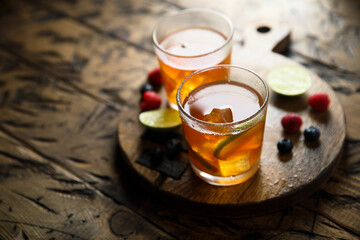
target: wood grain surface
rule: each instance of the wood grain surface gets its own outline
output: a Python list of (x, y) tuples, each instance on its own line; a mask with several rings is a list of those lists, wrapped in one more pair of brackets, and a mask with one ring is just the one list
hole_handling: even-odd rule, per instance
[[(339, 161), (342, 152), (345, 136), (345, 121), (344, 112), (340, 102), (331, 88), (321, 78), (310, 72), (312, 80), (312, 86), (306, 94), (296, 97), (287, 97), (281, 96), (271, 91), (267, 115), (261, 160), (260, 169), (255, 176), (245, 183), (230, 187), (222, 187), (212, 186), (198, 179), (189, 166), (181, 179), (172, 178), (140, 164), (137, 160), (145, 150), (163, 146), (156, 143), (156, 139), (144, 139), (143, 135), (146, 129), (138, 120), (140, 110), (127, 111), (121, 115), (118, 130), (120, 146), (131, 169), (153, 187), (157, 194), (162, 194), (162, 202), (174, 205), (174, 201), (185, 211), (210, 216), (234, 217), (256, 215), (272, 212), (286, 207), (305, 198), (319, 188), (320, 184), (327, 180)], [(266, 19), (250, 23), (246, 26), (243, 46), (235, 45), (232, 54), (232, 64), (243, 66), (255, 71), (265, 80), (270, 70), (279, 66), (288, 65), (295, 65), (300, 67), (297, 63), (272, 51), (274, 49), (278, 51), (284, 50), (289, 42), (290, 30), (287, 26)], [(284, 132), (280, 122), (281, 117), (289, 113), (297, 113), (303, 120), (302, 128), (296, 134), (288, 134)], [(311, 110), (307, 103), (307, 98), (315, 93), (328, 93), (331, 103), (327, 112), (318, 112)], [(313, 143), (306, 142), (302, 134), (306, 127), (315, 126), (319, 128), (321, 133), (321, 138), (319, 142)], [(290, 154), (282, 155), (277, 152), (276, 143), (282, 138), (288, 138), (292, 140), (294, 148)], [(184, 152), (180, 158), (176, 157), (173, 161), (181, 161), (189, 164), (189, 156)], [(262, 27), (266, 27), (269, 31), (265, 33), (257, 30)], [(178, 133), (182, 136), (182, 128)], [(166, 96), (162, 100), (166, 102)], [(135, 102), (140, 101), (136, 97)]]
[[(0, 239), (283, 239), (358, 239), (360, 235), (360, 128), (359, 121), (360, 103), (359, 34), (359, 14), (358, 1), (299, 1), (224, 1), (220, 4), (214, 0), (206, 1), (124, 0), (114, 1), (104, 0), (88, 1), (84, 0), (50, 1), (2, 0), (0, 7)], [(334, 171), (329, 180), (322, 184), (320, 189), (295, 205), (272, 213), (254, 217), (229, 219), (214, 217), (203, 217), (185, 213), (154, 201), (154, 194), (147, 191), (149, 186), (129, 173), (123, 165), (124, 161), (118, 148), (117, 137), (117, 126), (125, 112), (138, 111), (138, 103), (133, 101), (138, 95), (138, 89), (146, 80), (146, 73), (158, 64), (151, 46), (150, 34), (154, 25), (163, 15), (178, 10), (199, 5), (224, 11), (231, 19), (237, 30), (236, 43), (240, 48), (245, 42), (245, 26), (255, 18), (271, 17), (287, 20), (293, 33), (290, 48), (281, 54), (311, 70), (330, 86), (342, 104), (346, 119), (346, 135), (344, 151), (338, 167)]]

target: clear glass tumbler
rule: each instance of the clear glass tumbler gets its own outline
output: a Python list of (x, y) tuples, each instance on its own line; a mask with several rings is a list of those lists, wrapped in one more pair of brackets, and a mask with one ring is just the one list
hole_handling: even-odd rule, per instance
[(152, 38), (155, 51), (159, 64), (168, 101), (172, 108), (177, 109), (176, 100), (176, 92), (181, 82), (189, 75), (196, 70), (215, 65), (222, 64), (230, 64), (233, 32), (233, 26), (230, 20), (224, 14), (210, 9), (196, 8), (187, 9), (165, 17), (160, 20), (153, 31)]
[(190, 158), (191, 165), (195, 173), (202, 179), (211, 184), (222, 186), (238, 184), (245, 181), (255, 174), (259, 166), (263, 140), (269, 92), (266, 82), (254, 72), (243, 67), (228, 65), (219, 65), (196, 71), (187, 77), (181, 84), (177, 92), (177, 103), (182, 123), (185, 138)]

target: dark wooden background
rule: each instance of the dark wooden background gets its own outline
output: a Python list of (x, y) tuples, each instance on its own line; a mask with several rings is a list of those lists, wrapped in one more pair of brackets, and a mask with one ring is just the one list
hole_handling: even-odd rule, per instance
[[(174, 1), (156, 0), (152, 1), (140, 0), (51, 0), (0, 0), (0, 239), (356, 239), (360, 238), (360, 7), (360, 1), (310, 0), (240, 1), (192, 0)], [(152, 196), (129, 176), (118, 153), (117, 128), (121, 115), (130, 109), (139, 108), (133, 99), (138, 97), (138, 89), (146, 80), (146, 75), (157, 63), (151, 44), (151, 30), (163, 15), (183, 8), (200, 6), (213, 8), (228, 14), (236, 28), (236, 44), (242, 45), (242, 26), (256, 19), (265, 17), (288, 22), (292, 30), (292, 44), (284, 54), (316, 73), (334, 89), (344, 108), (347, 122), (347, 136), (341, 161), (329, 180), (313, 195), (295, 205), (273, 213), (255, 217), (233, 219), (197, 216), (174, 210), (153, 201)]]

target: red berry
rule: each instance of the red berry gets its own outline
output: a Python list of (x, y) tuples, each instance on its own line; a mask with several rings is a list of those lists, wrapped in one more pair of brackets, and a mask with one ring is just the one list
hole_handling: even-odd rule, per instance
[(314, 110), (319, 111), (323, 111), (327, 110), (328, 106), (330, 102), (330, 100), (327, 94), (325, 93), (318, 93), (310, 96), (308, 100), (308, 103)]
[(160, 107), (161, 103), (161, 99), (160, 97), (156, 92), (152, 91), (147, 91), (143, 93), (143, 99), (141, 103), (140, 104), (141, 111), (145, 111), (157, 109)]
[(289, 133), (293, 133), (297, 132), (302, 124), (302, 120), (300, 116), (297, 114), (293, 113), (289, 113), (282, 117), (281, 122), (282, 125), (285, 131)]
[(162, 79), (160, 71), (160, 69), (161, 68), (157, 67), (155, 68), (151, 71), (148, 74), (148, 78), (147, 78), (149, 83), (154, 86), (160, 86), (162, 83)]

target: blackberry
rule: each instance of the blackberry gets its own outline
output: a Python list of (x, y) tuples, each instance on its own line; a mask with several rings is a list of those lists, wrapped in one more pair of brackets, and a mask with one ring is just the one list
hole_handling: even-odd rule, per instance
[(312, 141), (310, 142), (314, 141), (318, 140), (318, 139), (320, 136), (320, 130), (317, 128), (313, 126), (309, 126), (311, 127), (306, 128), (303, 133), (306, 141)]
[(181, 141), (179, 139), (173, 138), (166, 142), (166, 153), (169, 158), (171, 158), (175, 157), (181, 152), (182, 148)]
[(280, 153), (287, 153), (291, 151), (293, 147), (292, 141), (289, 139), (284, 138), (282, 139), (277, 143), (277, 147)]

